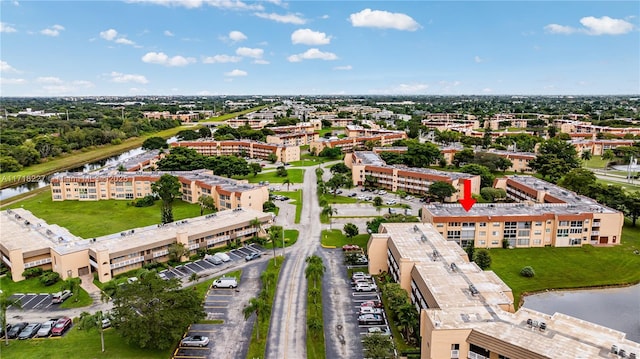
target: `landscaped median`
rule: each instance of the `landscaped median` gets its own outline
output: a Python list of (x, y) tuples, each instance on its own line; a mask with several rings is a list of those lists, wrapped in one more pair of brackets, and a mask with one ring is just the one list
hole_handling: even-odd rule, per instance
[(349, 238), (339, 229), (333, 229), (331, 230), (323, 230), (321, 236), (321, 243), (323, 247), (328, 247), (332, 248), (341, 247), (347, 244), (355, 244), (363, 248), (367, 248), (367, 244), (370, 236), (369, 234), (360, 234), (353, 237)]
[(307, 320), (307, 334), (306, 338), (307, 358), (312, 359), (324, 359), (326, 356), (323, 320), (322, 291), (322, 278), (326, 270), (321, 257), (314, 255), (306, 258), (307, 266), (305, 270), (305, 275), (307, 279), (307, 310), (306, 314)]

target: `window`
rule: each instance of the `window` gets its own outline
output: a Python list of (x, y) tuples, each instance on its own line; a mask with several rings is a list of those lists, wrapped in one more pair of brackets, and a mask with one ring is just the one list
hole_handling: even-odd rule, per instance
[(499, 227), (500, 226), (500, 222), (493, 222), (493, 226), (495, 227)]
[(543, 223), (539, 221), (535, 223), (535, 226), (541, 226), (542, 224)]
[(487, 243), (486, 242), (485, 240), (480, 240), (480, 242), (479, 242), (481, 246), (483, 246)]
[(529, 238), (518, 238), (517, 242), (518, 246), (528, 246), (529, 244)]
[(479, 225), (481, 227), (486, 227), (487, 223), (485, 222), (480, 222)]
[(567, 226), (569, 225), (569, 221), (560, 221), (559, 224), (559, 226)]
[(557, 232), (557, 237), (568, 237), (569, 231), (569, 229), (558, 229)]
[(486, 231), (480, 231), (479, 234), (481, 236), (486, 236)]
[(450, 240), (456, 240), (461, 238), (461, 231), (457, 230), (459, 231), (448, 231), (447, 234), (447, 239)]
[(534, 235), (541, 235), (541, 231), (537, 230), (535, 232), (534, 230)]
[(459, 222), (449, 222), (448, 225), (450, 227), (458, 227), (462, 224)]

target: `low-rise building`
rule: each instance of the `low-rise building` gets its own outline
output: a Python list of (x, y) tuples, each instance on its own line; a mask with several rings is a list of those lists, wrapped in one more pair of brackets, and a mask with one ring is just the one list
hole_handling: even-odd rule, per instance
[(364, 149), (369, 142), (375, 146), (386, 146), (391, 145), (396, 141), (407, 138), (406, 132), (394, 132), (396, 133), (379, 134), (370, 136), (328, 139), (320, 138), (317, 140), (310, 143), (310, 151), (314, 153), (320, 153), (325, 148), (341, 148), (343, 153), (348, 153), (360, 149)]
[(191, 203), (197, 203), (200, 196), (205, 195), (213, 198), (216, 208), (220, 209), (251, 208), (255, 210), (262, 210), (262, 204), (268, 200), (268, 187), (261, 185), (250, 184), (245, 180), (236, 180), (214, 175), (209, 170), (181, 171), (167, 172), (163, 171), (149, 172), (120, 172), (112, 170), (88, 173), (59, 173), (51, 178), (52, 201), (78, 200), (82, 201), (115, 200), (132, 200), (144, 197), (153, 193), (151, 186), (164, 174), (169, 174), (177, 177), (181, 185), (182, 200)]
[(431, 184), (437, 181), (449, 183), (458, 191), (446, 200), (450, 201), (456, 201), (461, 198), (464, 192), (464, 180), (471, 180), (471, 192), (477, 194), (480, 190), (480, 176), (457, 172), (447, 172), (424, 168), (416, 168), (394, 165), (387, 165), (376, 153), (367, 151), (357, 151), (345, 156), (344, 164), (352, 170), (352, 177), (353, 185), (368, 185), (393, 191), (402, 191), (413, 194), (422, 195), (426, 195)]
[(289, 132), (287, 133), (278, 133), (274, 135), (268, 135), (266, 138), (266, 142), (270, 144), (274, 144), (286, 146), (302, 146), (309, 145), (310, 143), (319, 139), (319, 134), (315, 132)]
[[(169, 261), (169, 246), (178, 243), (183, 244), (190, 254), (194, 254), (199, 250), (221, 247), (231, 243), (241, 243), (257, 234), (263, 235), (273, 222), (273, 214), (246, 208), (238, 208), (165, 224), (130, 229), (126, 231), (89, 239), (84, 239), (74, 235), (64, 228), (44, 221), (25, 209), (19, 208), (0, 212), (0, 249), (2, 262), (10, 269), (13, 281), (24, 280), (23, 273), (28, 268), (40, 268), (57, 272), (64, 279), (98, 273), (98, 278), (102, 283), (111, 280), (115, 275), (140, 268), (145, 264)], [(260, 222), (260, 227), (255, 224), (256, 219)]]
[(165, 119), (178, 120), (182, 122), (190, 122), (199, 120), (200, 114), (196, 112), (180, 113), (172, 114), (168, 111), (153, 111), (149, 112), (143, 112), (143, 117), (146, 119)]
[(277, 161), (282, 162), (300, 161), (300, 147), (281, 144), (275, 144), (246, 140), (227, 140), (219, 141), (204, 139), (195, 141), (183, 141), (172, 143), (170, 147), (187, 147), (195, 150), (199, 153), (206, 156), (241, 156), (256, 159), (268, 159), (271, 154), (275, 154)]
[(599, 133), (608, 134), (619, 137), (622, 137), (628, 135), (640, 136), (640, 127), (620, 127), (600, 126), (594, 125), (589, 122), (575, 120), (557, 119), (559, 120), (554, 120), (553, 125), (561, 131), (561, 132), (571, 134), (577, 133), (578, 134), (591, 134), (595, 136)]
[(510, 176), (496, 180), (495, 187), (505, 189), (508, 197), (521, 203), (476, 204), (468, 211), (456, 204), (432, 204), (424, 206), (422, 212), (422, 222), (431, 223), (443, 237), (464, 247), (471, 243), (477, 248), (501, 248), (504, 241), (508, 242), (508, 246), (518, 248), (553, 246), (560, 247), (581, 246), (586, 244), (597, 245), (616, 245), (620, 243), (624, 218), (623, 213), (602, 205), (591, 199), (531, 176)]
[(626, 140), (620, 139), (606, 140), (588, 139), (586, 140), (574, 140), (570, 142), (575, 146), (577, 154), (580, 154), (586, 151), (590, 152), (593, 156), (601, 156), (605, 151), (610, 149), (612, 150), (619, 147), (632, 146), (640, 141), (636, 140)]

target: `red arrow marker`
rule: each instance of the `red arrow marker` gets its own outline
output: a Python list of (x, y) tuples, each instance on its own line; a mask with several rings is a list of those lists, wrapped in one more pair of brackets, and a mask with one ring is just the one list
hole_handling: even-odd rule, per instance
[(468, 212), (476, 202), (476, 200), (472, 198), (471, 193), (471, 180), (469, 179), (465, 179), (464, 182), (464, 196), (461, 200), (460, 198), (459, 201), (464, 209)]

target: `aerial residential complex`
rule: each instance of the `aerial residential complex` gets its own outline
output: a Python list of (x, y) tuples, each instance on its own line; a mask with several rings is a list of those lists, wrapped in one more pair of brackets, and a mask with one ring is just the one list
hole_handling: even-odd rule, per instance
[(470, 262), (465, 251), (455, 242), (445, 240), (432, 224), (382, 223), (380, 233), (372, 234), (368, 244), (369, 273), (388, 272), (407, 293), (412, 303), (420, 313), (421, 359), (461, 358), (480, 359), (508, 359), (525, 358), (529, 359), (566, 358), (612, 358), (610, 352), (623, 350), (631, 359), (631, 354), (640, 354), (640, 345), (626, 338), (625, 333), (559, 313), (549, 315), (536, 311), (522, 308), (514, 313), (513, 292), (494, 272), (481, 270), (475, 263)]
[(409, 193), (423, 195), (427, 194), (430, 185), (434, 182), (438, 181), (450, 183), (458, 191), (449, 198), (450, 201), (455, 201), (463, 196), (463, 192), (464, 180), (471, 180), (471, 192), (477, 194), (480, 190), (480, 176), (457, 172), (447, 172), (424, 168), (417, 168), (395, 165), (387, 165), (375, 152), (365, 151), (357, 151), (346, 155), (344, 161), (346, 166), (352, 169), (352, 180), (354, 185), (363, 185), (369, 180), (370, 184), (374, 186), (392, 191), (402, 191)]
[(316, 141), (311, 142), (310, 147), (310, 151), (313, 153), (320, 153), (325, 148), (340, 148), (344, 154), (359, 149), (364, 149), (368, 143), (375, 144), (375, 146), (384, 146), (391, 145), (396, 141), (408, 138), (405, 132), (396, 131), (389, 133), (358, 137), (336, 138), (329, 139), (321, 138)]
[(195, 141), (184, 141), (172, 143), (171, 147), (185, 147), (193, 149), (202, 155), (211, 156), (244, 156), (259, 159), (267, 159), (269, 155), (274, 154), (279, 162), (290, 162), (300, 160), (300, 149), (298, 145), (271, 144), (247, 140), (230, 140), (218, 141), (207, 139), (202, 139)]
[(615, 245), (620, 243), (624, 217), (623, 213), (602, 205), (590, 198), (582, 196), (555, 185), (531, 176), (514, 176), (496, 179), (495, 187), (505, 189), (508, 197), (521, 203), (476, 204), (468, 213), (459, 204), (432, 204), (423, 206), (422, 215), (423, 222), (431, 223), (445, 239), (455, 242), (464, 247), (473, 241), (476, 248), (500, 248), (503, 240), (507, 240), (512, 248), (553, 246), (560, 247), (590, 245)]
[[(20, 208), (0, 212), (0, 225), (2, 232), (0, 239), (0, 250), (3, 263), (10, 268), (13, 281), (23, 280), (23, 270), (36, 267), (54, 270), (64, 279), (86, 275), (96, 272), (100, 281), (105, 282), (111, 280), (115, 275), (136, 269), (153, 262), (164, 262), (168, 260), (169, 246), (176, 243), (182, 243), (192, 255), (198, 250), (221, 247), (233, 242), (241, 243), (251, 238), (261, 229), (265, 231), (273, 222), (273, 214), (263, 212), (248, 208), (238, 208), (165, 224), (156, 224), (149, 226), (89, 239), (84, 239), (72, 234), (66, 229), (54, 224), (49, 224), (26, 210)], [(253, 224), (256, 219), (260, 222), (260, 227)]]
[(266, 186), (250, 184), (245, 180), (236, 180), (214, 175), (210, 170), (164, 172), (160, 171), (150, 172), (121, 172), (113, 170), (107, 170), (89, 173), (59, 173), (51, 178), (51, 185), (52, 201), (59, 201), (72, 200), (87, 201), (108, 200), (112, 199), (121, 200), (130, 200), (142, 198), (153, 193), (151, 185), (158, 180), (164, 174), (170, 174), (179, 178), (181, 186), (182, 200), (191, 203), (197, 203), (200, 196), (205, 195), (213, 198), (216, 208), (221, 210), (242, 207), (261, 211), (263, 203), (268, 200), (268, 190)]

